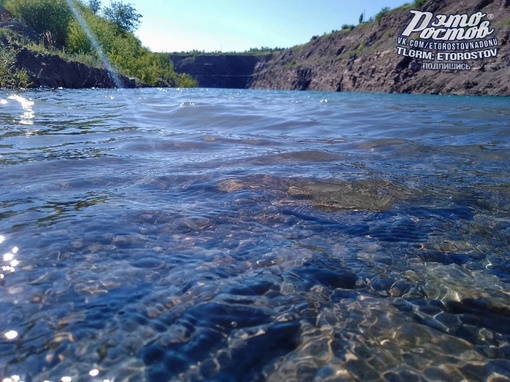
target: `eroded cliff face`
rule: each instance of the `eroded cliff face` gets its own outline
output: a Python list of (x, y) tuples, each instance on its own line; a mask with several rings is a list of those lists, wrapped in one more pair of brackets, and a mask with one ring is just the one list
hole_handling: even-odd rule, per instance
[(252, 88), (269, 89), (382, 92), (489, 95), (510, 95), (510, 0), (482, 0), (460, 1), (430, 0), (420, 10), (441, 14), (471, 14), (480, 11), (491, 16), (491, 27), (496, 30), (490, 37), (498, 39), (497, 56), (488, 59), (468, 61), (472, 70), (461, 71), (455, 70), (423, 70), (415, 59), (397, 54), (397, 39), (412, 18), (409, 8), (392, 11), (376, 23), (361, 25), (348, 32), (340, 32), (321, 37), (299, 48), (289, 49), (275, 55), (272, 59), (258, 62), (249, 86)]
[(28, 75), (28, 79), (31, 87), (68, 88), (115, 88), (117, 87), (130, 88), (138, 87), (135, 80), (110, 72), (105, 69), (91, 67), (84, 64), (65, 60), (56, 55), (52, 55), (35, 53), (24, 48), (20, 48), (17, 53), (17, 67), (26, 71)]
[(429, 0), (420, 10), (440, 14), (450, 15), (459, 14), (472, 14), (480, 11), (491, 16), (491, 27), (496, 31), (489, 37), (497, 40), (497, 57), (469, 61), (471, 70), (423, 70), (419, 60), (397, 54), (397, 40), (412, 18), (411, 8), (401, 8), (390, 12), (378, 22), (362, 24), (350, 31), (342, 31), (320, 37), (306, 44), (269, 55), (245, 57), (237, 55), (198, 56), (193, 58), (173, 58), (176, 71), (188, 73), (195, 77), (201, 87), (224, 87), (266, 89), (332, 91), (418, 93), (445, 94), (496, 95), (504, 96), (510, 95), (510, 0), (465, 0), (461, 1)]

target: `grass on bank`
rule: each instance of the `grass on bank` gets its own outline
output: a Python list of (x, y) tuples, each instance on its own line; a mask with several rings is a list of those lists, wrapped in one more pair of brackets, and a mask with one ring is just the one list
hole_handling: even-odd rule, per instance
[[(39, 37), (34, 41), (23, 35), (12, 31), (8, 33), (4, 31), (4, 41), (8, 42), (3, 49), (8, 50), (8, 45), (13, 44), (39, 53), (56, 54), (64, 59), (76, 61), (95, 67), (104, 67), (97, 49), (99, 47), (115, 69), (121, 74), (133, 78), (137, 78), (141, 83), (151, 86), (174, 85), (180, 87), (191, 87), (196, 86), (196, 81), (187, 75), (175, 73), (172, 63), (167, 56), (152, 52), (148, 49), (142, 46), (141, 42), (132, 32), (134, 28), (127, 28), (122, 22), (134, 21), (129, 16), (120, 12), (120, 23), (112, 15), (115, 9), (105, 7), (102, 12), (92, 6), (92, 2), (87, 3), (83, 0), (72, 0), (86, 24), (97, 40), (97, 47), (92, 43), (67, 4), (67, 0), (0, 0), (0, 8), (5, 8), (15, 19), (33, 29)], [(125, 4), (120, 1), (115, 1), (111, 3), (123, 10), (128, 9), (134, 10), (129, 4)], [(135, 12), (131, 15), (136, 22), (142, 16)], [(14, 72), (13, 67), (9, 67), (9, 72)], [(110, 13), (110, 18), (106, 17), (108, 9)]]

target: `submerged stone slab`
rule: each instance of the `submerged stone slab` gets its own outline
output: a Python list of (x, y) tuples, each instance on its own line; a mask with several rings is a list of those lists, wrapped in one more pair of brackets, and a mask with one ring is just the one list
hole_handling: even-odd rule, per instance
[(231, 192), (242, 190), (259, 190), (274, 191), (276, 204), (293, 205), (307, 205), (311, 207), (331, 212), (347, 210), (378, 212), (389, 210), (397, 203), (408, 198), (411, 192), (402, 185), (386, 180), (372, 178), (348, 181), (326, 181), (310, 179), (286, 179), (270, 176), (255, 176), (237, 179), (230, 179), (220, 183), (218, 188), (222, 191)]
[(388, 210), (397, 202), (405, 199), (406, 195), (402, 187), (390, 181), (374, 179), (359, 180), (330, 183), (317, 182), (300, 184), (299, 182), (290, 186), (288, 192), (290, 197), (299, 197), (310, 200), (311, 205), (316, 208), (333, 211), (344, 210), (350, 210), (371, 211), (376, 212)]

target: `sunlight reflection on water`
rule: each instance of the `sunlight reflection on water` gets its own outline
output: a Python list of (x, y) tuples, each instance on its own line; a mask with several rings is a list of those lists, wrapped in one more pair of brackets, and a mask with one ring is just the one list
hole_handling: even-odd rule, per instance
[[(7, 97), (7, 99), (13, 100), (18, 102), (22, 108), (23, 111), (19, 117), (19, 123), (23, 125), (33, 125), (34, 123), (35, 113), (33, 108), (34, 104), (32, 100), (25, 98), (19, 95), (14, 94)], [(4, 103), (7, 104), (7, 102)]]

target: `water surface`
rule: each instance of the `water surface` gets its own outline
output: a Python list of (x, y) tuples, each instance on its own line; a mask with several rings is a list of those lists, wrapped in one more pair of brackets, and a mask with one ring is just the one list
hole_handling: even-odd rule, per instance
[(145, 89), (141, 90), (58, 90), (0, 94), (0, 377), (7, 381), (381, 381), (495, 380), (510, 376), (510, 261), (510, 101), (496, 98), (191, 89)]

